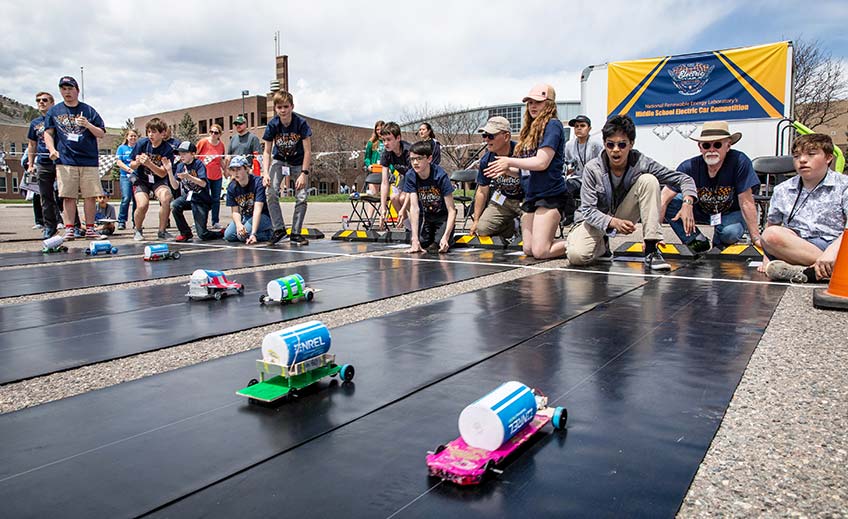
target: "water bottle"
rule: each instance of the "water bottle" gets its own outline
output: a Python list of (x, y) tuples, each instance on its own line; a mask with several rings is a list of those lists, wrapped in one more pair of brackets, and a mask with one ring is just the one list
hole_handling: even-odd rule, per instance
[(342, 215), (341, 220), (342, 229), (344, 230), (348, 230), (349, 228), (349, 219), (348, 215)]

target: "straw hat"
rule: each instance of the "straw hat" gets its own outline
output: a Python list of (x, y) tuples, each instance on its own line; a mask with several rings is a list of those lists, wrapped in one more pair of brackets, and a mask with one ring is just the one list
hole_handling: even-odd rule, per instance
[(740, 140), (742, 136), (741, 132), (730, 134), (728, 123), (725, 121), (708, 121), (710, 122), (705, 122), (698, 137), (690, 137), (690, 139), (700, 142), (710, 142), (720, 140), (726, 138), (730, 138), (732, 144), (734, 144)]

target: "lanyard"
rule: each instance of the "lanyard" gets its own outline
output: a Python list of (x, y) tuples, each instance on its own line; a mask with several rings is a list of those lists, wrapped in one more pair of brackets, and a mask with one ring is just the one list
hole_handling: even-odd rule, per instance
[(580, 162), (580, 166), (581, 170), (582, 170), (586, 163), (586, 157), (588, 145), (589, 141), (586, 142), (583, 149), (583, 154), (581, 158), (580, 151), (580, 145), (579, 140), (576, 143), (576, 150), (577, 156)]
[(807, 201), (815, 190), (823, 183), (827, 176), (827, 173), (813, 189), (809, 191), (807, 195), (801, 203), (799, 204), (800, 197), (803, 190), (803, 181), (799, 176), (798, 183), (798, 187), (799, 187), (797, 195), (791, 211), (787, 220), (787, 224), (791, 223), (791, 222)]

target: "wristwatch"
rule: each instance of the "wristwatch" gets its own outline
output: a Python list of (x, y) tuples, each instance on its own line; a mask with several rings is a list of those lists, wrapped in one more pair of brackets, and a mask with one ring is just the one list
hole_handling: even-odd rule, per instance
[(684, 198), (683, 201), (684, 204), (693, 205), (694, 205), (694, 201), (693, 200), (688, 198)]
[(301, 173), (307, 175), (309, 174), (309, 170), (305, 169), (303, 169), (302, 168)]

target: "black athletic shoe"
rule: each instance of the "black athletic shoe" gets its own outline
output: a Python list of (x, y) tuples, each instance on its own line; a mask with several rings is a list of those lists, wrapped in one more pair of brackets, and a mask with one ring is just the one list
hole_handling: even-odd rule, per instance
[(299, 234), (292, 234), (290, 238), (290, 242), (293, 244), (298, 245), (308, 245), (309, 243), (308, 239), (305, 237)]
[(285, 229), (275, 229), (273, 232), (269, 242), (272, 246), (277, 243), (283, 239), (287, 234)]
[(694, 253), (698, 254), (703, 253), (710, 250), (711, 246), (710, 242), (708, 240), (700, 239), (695, 239), (687, 245)]

